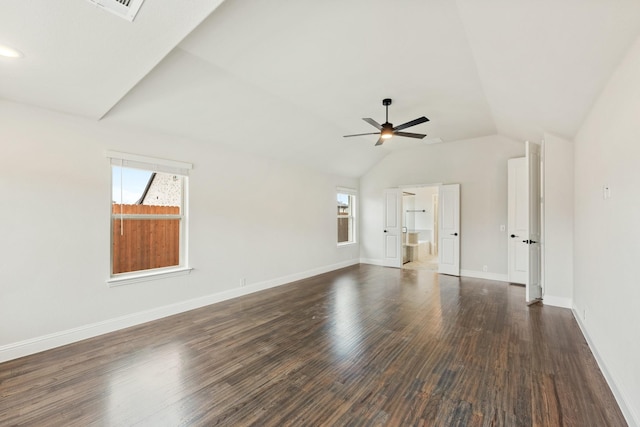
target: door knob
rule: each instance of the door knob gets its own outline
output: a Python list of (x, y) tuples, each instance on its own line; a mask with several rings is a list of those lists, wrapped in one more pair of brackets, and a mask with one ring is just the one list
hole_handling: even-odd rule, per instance
[(458, 235), (457, 231), (456, 233), (453, 233), (450, 235), (454, 236), (458, 236)]
[(511, 234), (510, 237), (513, 238), (520, 237), (516, 235), (514, 235), (516, 234)]
[(387, 230), (384, 230), (384, 233), (387, 233)]

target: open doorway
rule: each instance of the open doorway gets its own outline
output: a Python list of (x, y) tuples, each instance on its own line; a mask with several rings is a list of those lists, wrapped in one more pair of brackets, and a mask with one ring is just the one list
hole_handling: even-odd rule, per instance
[(417, 270), (427, 270), (438, 271), (438, 197), (439, 187), (434, 185), (403, 187), (402, 208), (402, 221), (403, 263), (402, 268)]

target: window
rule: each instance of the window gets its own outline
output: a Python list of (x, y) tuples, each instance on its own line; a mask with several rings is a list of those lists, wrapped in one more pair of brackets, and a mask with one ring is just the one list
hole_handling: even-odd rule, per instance
[(354, 190), (346, 189), (338, 189), (337, 196), (337, 239), (338, 245), (344, 244), (355, 243), (356, 241), (356, 226), (355, 222), (356, 214), (356, 196)]
[(187, 215), (188, 171), (192, 168), (190, 164), (150, 158), (123, 153), (108, 152), (111, 162), (111, 258), (110, 283), (133, 278), (141, 278), (187, 270)]

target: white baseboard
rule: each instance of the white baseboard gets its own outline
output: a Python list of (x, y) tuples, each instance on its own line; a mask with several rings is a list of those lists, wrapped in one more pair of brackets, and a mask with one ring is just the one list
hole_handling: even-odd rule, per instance
[(577, 308), (572, 306), (572, 312), (583, 335), (604, 377), (616, 400), (629, 426), (630, 427), (640, 427), (640, 416), (634, 412), (632, 405), (628, 404), (629, 400), (626, 398), (624, 393), (617, 387), (615, 382), (608, 370), (604, 361), (601, 357), (586, 328), (580, 317)]
[(460, 275), (464, 277), (478, 278), (483, 279), (492, 280), (496, 281), (509, 282), (507, 274), (502, 274), (487, 272), (468, 270), (464, 270), (460, 269)]
[(546, 305), (559, 307), (571, 309), (573, 308), (573, 302), (571, 298), (560, 297), (549, 295), (543, 295), (543, 304)]
[(270, 280), (259, 282), (243, 287), (230, 289), (225, 291), (164, 306), (70, 329), (6, 345), (0, 346), (0, 363), (40, 352), (119, 330), (216, 303), (289, 283), (357, 264), (359, 260), (355, 259), (313, 269)]

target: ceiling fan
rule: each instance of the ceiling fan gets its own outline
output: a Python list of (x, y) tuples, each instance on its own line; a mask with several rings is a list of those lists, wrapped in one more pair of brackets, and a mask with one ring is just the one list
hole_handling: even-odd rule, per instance
[(379, 139), (374, 146), (383, 145), (384, 140), (389, 139), (394, 136), (399, 136), (422, 139), (427, 136), (424, 134), (407, 132), (401, 132), (401, 130), (429, 121), (429, 118), (423, 116), (395, 127), (388, 120), (388, 106), (392, 104), (392, 99), (386, 98), (382, 102), (386, 109), (386, 116), (385, 123), (381, 124), (370, 118), (363, 118), (363, 120), (380, 130), (380, 132), (346, 135), (343, 137), (350, 137), (368, 135), (379, 135)]

